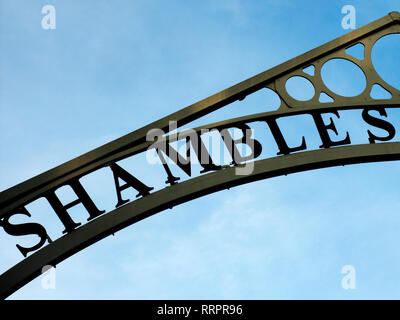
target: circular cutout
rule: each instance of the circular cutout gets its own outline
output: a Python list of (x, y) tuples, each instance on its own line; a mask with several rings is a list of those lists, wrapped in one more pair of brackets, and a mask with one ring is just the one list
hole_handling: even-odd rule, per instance
[(400, 78), (399, 74), (400, 66), (400, 34), (391, 34), (383, 37), (377, 40), (372, 49), (371, 55), (372, 63), (376, 71), (382, 79), (390, 85), (400, 90)]
[(313, 84), (307, 79), (303, 77), (297, 76), (293, 76), (287, 80), (285, 87), (286, 87), (286, 90), (290, 96), (297, 100), (302, 101), (307, 101), (313, 98), (315, 91)]
[(337, 94), (342, 96), (349, 97), (356, 96), (362, 93), (366, 86), (366, 79), (364, 74), (362, 70), (354, 63), (344, 59), (336, 58), (325, 62), (321, 70), (321, 77), (328, 89)]

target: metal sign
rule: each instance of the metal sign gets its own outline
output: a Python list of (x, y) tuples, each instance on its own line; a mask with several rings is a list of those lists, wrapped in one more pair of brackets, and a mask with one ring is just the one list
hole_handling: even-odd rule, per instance
[[(400, 108), (400, 91), (383, 80), (375, 70), (371, 60), (371, 49), (377, 40), (388, 34), (400, 33), (400, 13), (394, 11), (388, 15), (273, 68), (174, 113), (170, 115), (0, 193), (0, 226), (8, 235), (17, 236), (35, 234), (41, 239), (30, 247), (16, 246), (25, 258), (0, 276), (0, 297), (5, 298), (39, 275), (43, 266), (57, 264), (79, 251), (127, 226), (166, 209), (217, 191), (258, 180), (296, 172), (340, 165), (381, 161), (400, 160), (400, 142), (394, 141), (397, 123), (388, 117), (386, 108)], [(277, 110), (243, 116), (173, 133), (172, 131), (234, 102), (244, 100), (250, 95), (266, 87), (279, 95), (280, 105)], [(362, 70), (366, 78), (366, 87), (358, 96), (344, 97), (330, 90), (322, 80), (321, 70), (325, 63), (336, 58), (351, 61)], [(166, 174), (159, 179), (165, 179), (166, 187), (156, 190), (148, 182), (139, 180), (133, 172), (129, 172), (116, 162), (145, 152), (155, 152)], [(80, 182), (81, 178), (105, 167), (112, 171), (113, 178), (109, 183), (115, 185), (115, 209), (107, 213), (96, 204)], [(322, 143), (317, 150), (309, 150), (305, 137), (300, 133), (297, 145), (289, 145), (277, 119), (309, 114)], [(64, 228), (63, 236), (55, 240), (50, 239), (44, 226), (29, 220), (30, 214), (25, 206), (41, 197), (47, 200)], [(340, 118), (339, 111), (361, 109), (360, 119), (372, 128), (366, 132), (366, 144), (352, 145), (352, 137), (345, 131), (340, 139), (335, 122)], [(314, 96), (306, 101), (297, 100), (288, 93), (285, 86), (288, 80), (296, 75), (308, 79), (314, 87)], [(251, 125), (261, 122), (266, 124), (276, 144), (277, 157), (258, 159), (265, 148), (255, 135)], [(231, 157), (229, 163), (217, 164), (213, 159), (213, 152), (204, 141), (204, 135), (210, 132), (216, 133)], [(69, 186), (75, 193), (77, 199), (64, 206), (55, 192), (63, 186)], [(67, 211), (78, 204), (82, 205), (87, 212), (88, 222), (75, 221)], [(379, 85), (391, 95), (386, 99), (371, 99), (371, 91), (374, 85)], [(362, 44), (365, 57), (358, 59), (346, 53), (346, 49)], [(123, 190), (133, 188), (138, 192), (136, 200), (132, 201), (123, 197)], [(10, 224), (11, 217), (21, 214), (27, 216), (27, 224)], [(192, 169), (193, 160), (197, 160), (202, 169), (196, 176)], [(181, 143), (184, 149), (183, 153), (173, 147), (173, 143)], [(331, 102), (320, 102), (321, 94), (330, 97)], [(240, 132), (240, 138), (233, 137), (233, 129)], [(305, 68), (313, 68), (313, 74), (306, 73)], [(183, 176), (190, 179), (179, 182)], [(170, 169), (172, 164), (176, 170)]]

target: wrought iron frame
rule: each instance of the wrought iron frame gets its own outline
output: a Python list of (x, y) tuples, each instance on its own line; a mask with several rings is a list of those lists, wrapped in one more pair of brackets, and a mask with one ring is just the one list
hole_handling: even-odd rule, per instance
[[(371, 62), (371, 49), (376, 41), (387, 34), (400, 33), (400, 14), (394, 11), (386, 16), (277, 66), (139, 129), (0, 193), (0, 219), (12, 210), (19, 208), (66, 184), (73, 179), (78, 179), (101, 168), (109, 166), (117, 161), (146, 151), (152, 143), (146, 140), (147, 133), (152, 129), (158, 128), (168, 132), (170, 121), (176, 121), (179, 128), (201, 117), (264, 88), (268, 88), (276, 92), (282, 101), (278, 110), (239, 117), (194, 128), (198, 133), (203, 129), (221, 129), (244, 125), (253, 122), (302, 114), (313, 114), (344, 110), (370, 108), (381, 109), (387, 107), (400, 108), (400, 91), (386, 83), (376, 72)], [(257, 180), (308, 170), (350, 164), (383, 161), (400, 160), (400, 142), (387, 142), (377, 144), (355, 145), (301, 152), (255, 161), (253, 174), (244, 176), (236, 175), (232, 167), (199, 176), (152, 193), (98, 217), (37, 251), (14, 266), (0, 276), (0, 297), (5, 298), (39, 275), (44, 265), (55, 265), (79, 251), (127, 226), (161, 211), (202, 196), (228, 188)], [(363, 70), (367, 80), (366, 89), (356, 97), (348, 98), (337, 95), (326, 87), (321, 78), (321, 68), (324, 63), (332, 58), (341, 58), (353, 62)], [(315, 90), (315, 96), (309, 101), (299, 101), (292, 98), (286, 91), (284, 86), (288, 78), (296, 75), (304, 77), (311, 81)], [(391, 93), (392, 98), (384, 100), (372, 100), (369, 95), (373, 84), (378, 84)], [(364, 60), (359, 60), (346, 54), (345, 50), (359, 43), (364, 46)], [(328, 94), (334, 101), (330, 103), (319, 103), (318, 98), (321, 92)], [(314, 66), (316, 75), (310, 76), (302, 71), (310, 65)], [(175, 133), (165, 137), (167, 141), (177, 139)]]

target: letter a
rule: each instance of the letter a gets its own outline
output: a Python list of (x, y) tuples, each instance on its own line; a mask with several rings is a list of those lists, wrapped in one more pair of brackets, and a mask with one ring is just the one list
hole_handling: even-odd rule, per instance
[(354, 6), (350, 5), (344, 5), (341, 10), (342, 14), (346, 14), (342, 19), (341, 24), (343, 29), (355, 29), (356, 27), (356, 11)]
[(350, 265), (344, 265), (341, 271), (343, 273), (341, 274), (346, 274), (342, 279), (342, 288), (348, 290), (348, 289), (352, 289), (352, 290), (356, 289), (356, 272), (354, 266)]
[(50, 29), (56, 29), (56, 11), (54, 6), (52, 5), (44, 5), (41, 12), (42, 14), (46, 14), (42, 19), (41, 24), (43, 29), (47, 30)]

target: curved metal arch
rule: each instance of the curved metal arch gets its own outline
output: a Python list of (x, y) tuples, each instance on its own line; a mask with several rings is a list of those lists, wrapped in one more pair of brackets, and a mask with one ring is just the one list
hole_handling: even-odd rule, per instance
[[(235, 101), (244, 99), (249, 95), (264, 88), (269, 88), (279, 95), (281, 104), (278, 110), (239, 117), (201, 126), (193, 129), (199, 133), (202, 129), (221, 129), (268, 119), (303, 114), (365, 108), (400, 107), (400, 91), (386, 83), (374, 69), (371, 59), (371, 50), (375, 42), (382, 37), (389, 34), (400, 33), (400, 13), (393, 12), (388, 15), (286, 62), (172, 114), (39, 175), (0, 193), (0, 220), (10, 211), (36, 200), (48, 191), (55, 190), (73, 179), (77, 179), (112, 163), (145, 151), (152, 144), (146, 141), (146, 135), (152, 129), (158, 128), (169, 133), (169, 121), (177, 121), (178, 128)], [(390, 142), (301, 152), (284, 156), (255, 161), (253, 174), (244, 176), (234, 174), (237, 167), (232, 167), (191, 179), (153, 193), (101, 216), (37, 251), (4, 273), (0, 277), (0, 298), (5, 298), (40, 274), (42, 266), (49, 264), (54, 265), (92, 244), (125, 227), (163, 210), (196, 198), (231, 187), (258, 180), (296, 172), (341, 165), (370, 162), (400, 160), (400, 142)], [(333, 58), (347, 59), (359, 66), (366, 76), (367, 84), (363, 92), (355, 97), (348, 98), (337, 95), (326, 87), (321, 78), (321, 69), (324, 63)], [(286, 81), (293, 76), (302, 76), (311, 81), (315, 90), (314, 97), (305, 102), (291, 98), (285, 88)], [(369, 95), (373, 83), (377, 83), (392, 94), (391, 99), (379, 100), (372, 100)], [(345, 50), (359, 43), (364, 45), (365, 59), (359, 60), (346, 54)], [(335, 99), (330, 103), (319, 103), (318, 98), (322, 91)], [(307, 75), (303, 69), (311, 65), (315, 67), (316, 72), (314, 76)], [(175, 134), (165, 136), (166, 141), (172, 141), (177, 138)]]
[(44, 265), (55, 265), (83, 249), (100, 240), (132, 224), (169, 208), (206, 195), (232, 187), (255, 181), (288, 174), (322, 168), (361, 163), (400, 160), (400, 141), (366, 145), (356, 145), (320, 150), (306, 151), (283, 156), (254, 161), (254, 172), (250, 175), (236, 175), (234, 166), (223, 170), (206, 174), (163, 189), (118, 208), (84, 225), (73, 232), (56, 240), (50, 245), (44, 247), (23, 260), (0, 276), (0, 298), (5, 298), (39, 275)]
[[(87, 164), (78, 170), (69, 173), (65, 175), (60, 175), (52, 182), (40, 184), (43, 173), (21, 184), (4, 191), (0, 195), (0, 220), (3, 214), (12, 209), (20, 207), (41, 197), (46, 191), (58, 188), (73, 178), (79, 178), (109, 164), (135, 155), (146, 151), (155, 142), (151, 141), (146, 141), (128, 148), (115, 154), (109, 155), (96, 162)], [(322, 104), (312, 106), (299, 109), (292, 109), (283, 113), (279, 110), (248, 115), (203, 125), (189, 130), (199, 133), (203, 130), (210, 130), (215, 129), (219, 130), (256, 122), (265, 121), (271, 118), (282, 118), (296, 115), (311, 114), (317, 112), (322, 112), (326, 113), (334, 111), (347, 110), (353, 110), (370, 107), (382, 108), (383, 106), (393, 108), (400, 108), (400, 101), (391, 101), (383, 103), (380, 101), (371, 101), (360, 104), (337, 106), (326, 106)], [(164, 138), (166, 142), (177, 140), (179, 135), (185, 136), (186, 130), (169, 135)], [(35, 187), (25, 192), (21, 191), (25, 186), (29, 186), (30, 181)], [(12, 190), (21, 187), (16, 194), (20, 195), (18, 199), (13, 196)], [(67, 163), (49, 171), (64, 167)]]
[[(291, 73), (296, 72), (333, 54), (338, 53), (366, 38), (372, 37), (375, 42), (378, 37), (392, 33), (400, 33), (400, 13), (392, 12), (381, 18), (331, 41), (321, 46), (239, 83), (231, 87), (165, 117), (89, 152), (6, 190), (0, 193), (0, 220), (8, 211), (35, 199), (35, 197), (47, 191), (61, 186), (68, 180), (81, 177), (105, 166), (112, 161), (117, 161), (131, 155), (146, 144), (146, 134), (152, 129), (158, 128), (169, 133), (169, 121), (177, 121), (178, 128), (207, 114), (238, 100), (243, 100), (246, 96), (266, 87), (270, 88), (279, 94), (283, 103), (277, 112), (284, 114), (295, 113), (303, 109), (306, 104), (289, 98), (282, 89), (281, 79), (288, 77)], [(342, 106), (357, 106), (370, 104), (363, 95), (360, 99), (352, 101), (336, 95), (337, 103), (325, 105), (327, 111), (334, 107), (338, 109)], [(400, 91), (391, 87), (395, 95), (392, 99), (379, 101), (379, 106), (399, 105)], [(315, 99), (306, 103), (315, 103)]]

